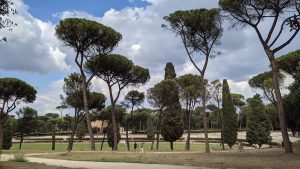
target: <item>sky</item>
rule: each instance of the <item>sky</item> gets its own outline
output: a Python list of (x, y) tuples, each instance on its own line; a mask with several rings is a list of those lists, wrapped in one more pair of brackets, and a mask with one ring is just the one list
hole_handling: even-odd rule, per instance
[[(136, 64), (149, 69), (151, 74), (151, 79), (146, 85), (140, 86), (138, 90), (145, 92), (163, 79), (165, 63), (173, 62), (178, 76), (188, 73), (198, 74), (189, 60), (180, 39), (171, 32), (165, 30), (160, 26), (165, 23), (163, 17), (177, 10), (185, 10), (199, 8), (214, 8), (218, 6), (218, 0), (101, 0), (13, 0), (17, 14), (8, 17), (19, 25), (11, 31), (4, 29), (0, 30), (0, 34), (7, 37), (8, 42), (0, 44), (0, 77), (15, 77), (23, 80), (35, 87), (38, 92), (36, 102), (28, 105), (38, 110), (40, 114), (52, 112), (59, 112), (54, 108), (61, 103), (59, 95), (63, 93), (62, 89), (64, 77), (78, 70), (74, 62), (74, 50), (64, 45), (55, 37), (55, 27), (61, 19), (73, 17), (91, 19), (111, 27), (122, 34), (123, 38), (118, 47), (114, 52), (126, 56)], [(269, 62), (254, 31), (249, 28), (232, 28), (226, 20), (223, 24), (224, 31), (219, 48), (223, 53), (210, 61), (205, 77), (210, 81), (217, 79), (228, 79), (232, 93), (240, 93), (250, 98), (256, 92), (249, 87), (248, 81), (252, 76), (269, 69)], [(108, 89), (104, 82), (99, 79), (92, 80), (93, 90), (107, 95)], [(278, 56), (299, 49), (300, 39), (299, 34), (290, 45), (276, 55)], [(122, 93), (121, 100), (127, 92), (134, 88), (126, 88)], [(269, 23), (263, 23), (261, 29), (267, 29)], [(19, 105), (18, 109), (25, 105)], [(200, 59), (199, 65), (202, 63)]]

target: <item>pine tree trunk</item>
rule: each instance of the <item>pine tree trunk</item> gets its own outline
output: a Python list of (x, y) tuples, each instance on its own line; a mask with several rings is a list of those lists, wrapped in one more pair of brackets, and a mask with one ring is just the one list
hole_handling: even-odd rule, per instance
[(19, 150), (21, 150), (23, 141), (24, 134), (25, 133), (21, 132), (21, 136), (19, 144)]
[(153, 137), (151, 145), (151, 151), (154, 150), (154, 141), (155, 141)]
[(75, 131), (73, 132), (72, 130), (72, 133), (71, 133), (69, 141), (67, 151), (68, 149), (68, 152), (72, 151), (73, 147), (74, 139)]
[(117, 137), (118, 139), (117, 133), (117, 129), (116, 118), (115, 105), (113, 102), (112, 107), (112, 118), (113, 132), (114, 138), (113, 149), (111, 150), (116, 151), (118, 150), (118, 146)]
[(159, 112), (159, 116), (156, 129), (156, 149), (158, 152), (159, 146), (160, 132), (161, 118), (162, 108)]
[(52, 131), (52, 150), (55, 150), (55, 126), (54, 124)]
[(100, 151), (104, 150), (103, 149), (103, 146), (105, 141), (106, 133), (108, 132), (105, 132), (103, 136), (103, 138), (101, 144)]
[(132, 134), (135, 134), (134, 122), (133, 117), (133, 112), (134, 104), (131, 109), (130, 116), (131, 114), (131, 119), (130, 117), (131, 122)]
[(190, 136), (191, 124), (191, 120), (192, 114), (190, 110), (189, 109), (188, 118), (188, 133), (186, 143), (185, 149), (186, 151), (190, 151)]
[(93, 151), (97, 150), (95, 148), (95, 144), (94, 135), (92, 129), (91, 123), (91, 119), (88, 106), (87, 89), (88, 84), (86, 82), (86, 78), (87, 77), (83, 76), (83, 96), (84, 110), (86, 118), (88, 130), (90, 137), (91, 150)]
[(173, 142), (170, 142), (170, 148), (172, 152), (173, 150)]
[(290, 142), (287, 130), (285, 117), (283, 105), (283, 102), (280, 90), (279, 81), (279, 69), (275, 60), (274, 54), (271, 52), (266, 51), (267, 54), (271, 63), (272, 71), (272, 76), (275, 94), (276, 100), (276, 106), (279, 117), (280, 126), (284, 144), (284, 146), (286, 153), (293, 153), (291, 142)]
[(204, 126), (205, 142), (205, 147), (206, 153), (210, 153), (209, 145), (208, 136), (208, 128), (207, 121), (206, 106), (206, 90), (204, 77), (202, 74), (201, 78), (202, 92), (202, 106)]
[(126, 122), (126, 140), (127, 146), (127, 150), (130, 151), (130, 148), (128, 136), (128, 122)]
[(240, 120), (240, 129), (242, 129), (242, 122), (243, 118), (241, 114), (239, 114)]
[(72, 151), (73, 147), (74, 137), (75, 133), (78, 123), (77, 119), (75, 123), (74, 121), (74, 125), (72, 129), (71, 134), (69, 141), (67, 151), (68, 149), (68, 152)]
[(4, 136), (2, 135), (4, 135), (3, 131), (4, 133), (3, 128), (3, 123), (4, 123), (1, 117), (3, 113), (1, 111), (0, 114), (0, 154), (2, 149), (3, 149), (3, 140)]
[(220, 136), (221, 134), (221, 140), (222, 150), (225, 150), (224, 146), (223, 131), (222, 119), (221, 115), (220, 104), (218, 101), (217, 105), (218, 103), (218, 111), (219, 117), (219, 121), (221, 128), (220, 126), (221, 131)]

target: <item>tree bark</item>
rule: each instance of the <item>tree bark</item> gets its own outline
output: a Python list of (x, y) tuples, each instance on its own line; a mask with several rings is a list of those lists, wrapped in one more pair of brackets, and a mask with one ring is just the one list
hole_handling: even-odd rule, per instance
[(116, 151), (118, 150), (118, 146), (117, 137), (118, 137), (117, 135), (117, 131), (116, 116), (115, 107), (115, 103), (113, 103), (112, 106), (112, 120), (113, 130), (114, 140), (113, 149), (111, 150)]
[(221, 134), (221, 140), (222, 150), (225, 150), (224, 146), (223, 133), (223, 128), (221, 114), (219, 103), (220, 104), (218, 101), (218, 107), (219, 121), (221, 128), (220, 126), (221, 131), (220, 136)]
[(154, 141), (155, 141), (153, 137), (151, 145), (151, 151), (154, 150)]
[(69, 141), (67, 150), (68, 150), (69, 153), (71, 150), (72, 152), (74, 139), (75, 131), (72, 131), (72, 133), (71, 133)]
[(1, 150), (3, 149), (3, 120), (1, 118), (1, 113), (0, 115), (0, 152), (1, 154)]
[(19, 150), (21, 150), (23, 141), (24, 134), (25, 133), (21, 132), (21, 136), (19, 146)]
[(83, 76), (83, 94), (84, 110), (85, 114), (87, 123), (87, 125), (90, 137), (91, 150), (93, 151), (97, 150), (95, 148), (95, 144), (94, 135), (92, 129), (91, 123), (91, 119), (88, 106), (87, 89), (88, 83), (87, 85), (86, 78), (87, 77)]
[(128, 136), (128, 122), (126, 122), (126, 138), (127, 150), (130, 151), (130, 148)]
[(68, 149), (68, 152), (72, 151), (73, 147), (74, 137), (76, 129), (78, 124), (78, 120), (75, 120), (74, 125), (72, 129), (69, 141), (67, 151)]
[(274, 88), (276, 100), (276, 106), (279, 117), (279, 119), (281, 130), (282, 136), (283, 138), (284, 148), (287, 154), (288, 153), (293, 153), (291, 142), (290, 142), (287, 130), (285, 116), (284, 111), (283, 102), (280, 90), (279, 81), (279, 77), (278, 72), (279, 74), (279, 69), (275, 60), (274, 53), (267, 51), (266, 52), (270, 61), (272, 69), (272, 77)]
[(103, 149), (103, 146), (105, 141), (106, 133), (108, 132), (104, 132), (104, 133), (101, 144), (100, 151), (104, 150)]
[(133, 118), (133, 114), (134, 104), (131, 109), (130, 115), (131, 113), (131, 117), (130, 120), (131, 118), (131, 122), (132, 134), (136, 133), (135, 132), (134, 123)]
[(173, 142), (170, 142), (170, 148), (172, 152), (173, 150)]
[(201, 79), (202, 83), (201, 82), (202, 88), (202, 97), (201, 95), (202, 99), (202, 106), (204, 126), (205, 142), (205, 147), (206, 153), (210, 153), (209, 145), (208, 136), (208, 131), (207, 120), (206, 105), (206, 89), (205, 84), (204, 75), (201, 75)]
[(52, 150), (55, 150), (55, 126), (54, 124), (52, 131)]
[(160, 132), (161, 118), (162, 111), (160, 108), (159, 115), (159, 116), (156, 129), (156, 136), (157, 134), (156, 139), (156, 143), (157, 141), (156, 145), (156, 149), (158, 152), (159, 146)]
[(190, 110), (189, 109), (188, 118), (188, 133), (186, 143), (185, 149), (186, 151), (190, 151), (190, 134), (191, 124), (191, 120), (192, 114)]

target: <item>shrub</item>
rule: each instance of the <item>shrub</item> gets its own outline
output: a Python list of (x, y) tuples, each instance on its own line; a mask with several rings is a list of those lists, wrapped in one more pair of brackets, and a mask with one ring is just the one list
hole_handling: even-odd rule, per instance
[(14, 154), (12, 159), (9, 161), (20, 162), (27, 162), (27, 160), (24, 155), (25, 154), (21, 153), (18, 152)]

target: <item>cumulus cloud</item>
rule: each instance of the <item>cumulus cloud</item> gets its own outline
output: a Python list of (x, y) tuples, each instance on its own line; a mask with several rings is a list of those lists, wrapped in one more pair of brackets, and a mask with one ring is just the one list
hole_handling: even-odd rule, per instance
[[(162, 80), (164, 75), (164, 67), (167, 62), (172, 62), (176, 69), (178, 75), (189, 73), (197, 74), (198, 73), (188, 59), (181, 40), (172, 33), (161, 28), (161, 24), (166, 24), (163, 17), (177, 10), (184, 10), (198, 8), (214, 8), (218, 6), (218, 0), (143, 0), (150, 4), (145, 7), (126, 7), (120, 10), (112, 9), (107, 11), (101, 16), (96, 16), (83, 11), (76, 11), (72, 10), (59, 13), (53, 14), (54, 17), (61, 19), (72, 17), (83, 18), (94, 20), (114, 28), (122, 34), (123, 38), (115, 52), (126, 56), (136, 64), (144, 67), (150, 69), (151, 75), (151, 81), (144, 86), (141, 86), (139, 90), (146, 92), (146, 90)], [(54, 24), (50, 22), (43, 22), (31, 16), (28, 12), (28, 7), (24, 5), (21, 1), (17, 1), (21, 9), (18, 15), (14, 16), (20, 22), (20, 26), (15, 29), (11, 34), (7, 33), (9, 39), (13, 44), (7, 43), (4, 49), (1, 44), (1, 56), (9, 55), (5, 61), (0, 63), (0, 68), (12, 70), (22, 70), (40, 72), (47, 72), (55, 70), (61, 70), (72, 69), (77, 70), (72, 57), (73, 53), (71, 49), (63, 46), (54, 36)], [(206, 78), (211, 80), (228, 78), (232, 92), (244, 94), (247, 98), (254, 94), (246, 81), (254, 75), (269, 69), (269, 63), (255, 32), (249, 28), (242, 29), (234, 28), (226, 21), (223, 22), (224, 32), (219, 48), (223, 53), (210, 61), (206, 74)], [(107, 85), (102, 81), (96, 78), (93, 82), (93, 87), (95, 91), (102, 92), (108, 96)], [(277, 56), (299, 48), (300, 39), (299, 35), (291, 44), (277, 55)], [(45, 103), (48, 99), (55, 98), (49, 93), (43, 93), (49, 97), (44, 98)], [(122, 93), (121, 99), (132, 88), (127, 88)], [(24, 56), (26, 56), (26, 61), (32, 64), (24, 63)]]
[[(172, 2), (167, 0), (144, 0), (151, 4), (149, 6), (140, 8), (134, 7), (128, 7), (121, 10), (110, 9), (102, 16), (94, 16), (84, 12), (76, 11), (66, 11), (60, 14), (61, 18), (72, 17), (83, 17), (95, 20), (110, 26), (122, 33), (123, 39), (119, 46), (115, 52), (125, 55), (132, 59), (135, 63), (150, 69), (152, 75), (160, 76), (161, 78), (151, 79), (147, 87), (158, 82), (157, 79), (163, 79), (163, 74), (165, 63), (171, 61), (175, 66), (177, 74), (181, 75), (187, 73), (198, 73), (187, 58), (185, 51), (179, 37), (177, 37), (171, 32), (162, 29), (161, 24), (165, 23), (162, 17), (177, 10), (182, 10), (198, 8), (213, 8), (218, 6), (218, 0), (208, 0), (204, 1), (194, 0), (185, 1), (179, 0), (172, 0)], [(206, 78), (210, 80), (228, 78), (232, 87), (233, 92), (238, 92), (250, 97), (253, 93), (247, 82), (250, 77), (261, 72), (269, 69), (269, 63), (255, 32), (249, 28), (241, 30), (237, 28), (232, 28), (228, 22), (224, 20), (224, 33), (219, 47), (222, 52), (221, 55), (210, 61), (206, 74)], [(299, 39), (297, 39), (287, 48), (280, 53), (284, 53), (297, 48), (295, 44), (300, 43)], [(200, 58), (199, 64), (202, 63)]]
[(8, 41), (7, 43), (0, 43), (1, 56), (0, 69), (15, 71), (21, 71), (43, 73), (47, 73), (55, 71), (64, 71), (70, 68), (66, 62), (65, 62), (67, 55), (60, 45), (60, 44), (54, 35), (54, 25), (50, 22), (44, 22), (34, 17), (28, 13), (28, 7), (20, 0), (14, 0), (14, 7), (18, 12), (17, 14), (9, 16), (11, 20), (18, 24), (18, 26), (14, 27), (13, 31), (11, 32), (6, 29), (0, 33), (3, 34), (7, 37)]

